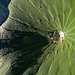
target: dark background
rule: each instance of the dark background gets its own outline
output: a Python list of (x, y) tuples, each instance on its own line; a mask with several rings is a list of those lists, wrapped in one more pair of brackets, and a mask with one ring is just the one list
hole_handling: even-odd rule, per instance
[(8, 6), (11, 0), (0, 0), (0, 26), (1, 26), (3, 22), (4, 24), (4, 22), (7, 18), (9, 14)]

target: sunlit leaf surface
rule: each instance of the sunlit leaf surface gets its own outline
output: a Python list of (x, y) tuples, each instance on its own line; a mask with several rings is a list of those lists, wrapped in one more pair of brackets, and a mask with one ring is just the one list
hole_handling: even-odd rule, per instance
[[(1, 38), (1, 44), (0, 56), (1, 57), (0, 62), (0, 74), (3, 75), (75, 75), (75, 0), (11, 0), (11, 1), (8, 7), (9, 9), (9, 15), (7, 19), (2, 25), (0, 28)], [(57, 44), (51, 43), (49, 38), (48, 37), (49, 33), (52, 32), (57, 29), (63, 31), (65, 35), (65, 39), (61, 43)]]

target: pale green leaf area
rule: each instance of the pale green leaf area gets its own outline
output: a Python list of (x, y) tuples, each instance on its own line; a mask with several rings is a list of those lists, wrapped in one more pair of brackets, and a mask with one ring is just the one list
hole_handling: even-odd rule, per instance
[[(11, 1), (8, 7), (9, 11), (9, 15), (7, 19), (2, 25), (0, 28), (0, 32), (2, 36), (1, 40), (2, 39), (6, 39), (11, 41), (11, 45), (8, 46), (2, 49), (1, 48), (0, 58), (1, 56), (0, 63), (0, 75), (75, 75), (75, 0), (11, 0)], [(49, 32), (53, 32), (55, 30), (60, 30), (65, 33), (65, 38), (61, 43), (57, 44), (51, 43), (50, 38), (48, 38), (48, 35), (53, 35)], [(2, 55), (3, 54), (5, 55)]]

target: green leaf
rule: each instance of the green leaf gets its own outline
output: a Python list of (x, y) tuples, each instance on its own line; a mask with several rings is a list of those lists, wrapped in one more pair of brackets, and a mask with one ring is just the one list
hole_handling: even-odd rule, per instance
[[(2, 53), (1, 55), (3, 61), (0, 60), (0, 61), (4, 63), (1, 68), (0, 71), (1, 74), (6, 75), (75, 75), (75, 0), (11, 0), (11, 1), (8, 8), (9, 8), (9, 15), (7, 20), (2, 24), (0, 33), (3, 35), (2, 38), (3, 39), (10, 39), (8, 40), (12, 43), (7, 45), (6, 44), (7, 49), (6, 51), (6, 48), (3, 48)], [(51, 33), (55, 30), (59, 30), (65, 33), (65, 38), (62, 43), (56, 44), (52, 43), (48, 37), (48, 35), (52, 35)], [(3, 56), (2, 56), (5, 52), (6, 54)], [(7, 57), (7, 61), (6, 59)], [(7, 62), (4, 62), (5, 61)]]

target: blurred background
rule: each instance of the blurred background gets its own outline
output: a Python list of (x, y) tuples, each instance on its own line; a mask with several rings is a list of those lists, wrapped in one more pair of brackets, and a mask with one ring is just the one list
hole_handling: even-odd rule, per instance
[(9, 4), (11, 0), (0, 0), (0, 27), (1, 25), (7, 18), (9, 14), (8, 7)]

